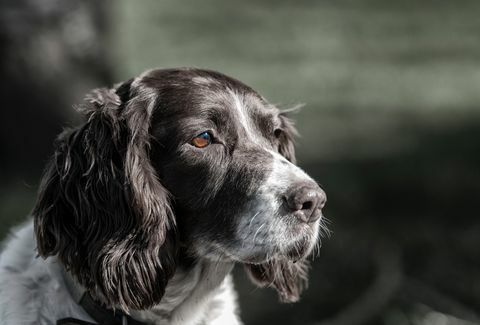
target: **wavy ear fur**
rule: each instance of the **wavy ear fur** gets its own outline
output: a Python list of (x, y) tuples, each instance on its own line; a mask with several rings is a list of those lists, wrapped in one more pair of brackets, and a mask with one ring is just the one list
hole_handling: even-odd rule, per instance
[(128, 81), (116, 89), (97, 89), (88, 94), (84, 103), (77, 109), (86, 117), (86, 122), (79, 127), (67, 130), (57, 138), (55, 152), (45, 171), (36, 205), (33, 211), (38, 250), (39, 254), (44, 257), (56, 255), (69, 271), (96, 297), (108, 305), (126, 310), (147, 308), (159, 302), (163, 295), (167, 282), (174, 273), (176, 256), (176, 238), (173, 215), (170, 205), (168, 192), (159, 181), (149, 159), (149, 128), (154, 102), (145, 89), (134, 88), (135, 82)]

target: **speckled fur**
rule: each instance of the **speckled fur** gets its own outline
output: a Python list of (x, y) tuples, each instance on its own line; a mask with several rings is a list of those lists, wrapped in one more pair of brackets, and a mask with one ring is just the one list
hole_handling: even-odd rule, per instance
[[(47, 259), (37, 258), (35, 250), (35, 243), (32, 222), (28, 223), (13, 231), (4, 244), (3, 250), (0, 256), (0, 325), (50, 325), (55, 324), (58, 319), (72, 317), (86, 321), (94, 322), (75, 301), (63, 277), (65, 274), (62, 266), (53, 256)], [(139, 320), (145, 321), (151, 324), (185, 325), (204, 324), (219, 325), (230, 324), (234, 325), (241, 324), (238, 315), (237, 299), (230, 273), (233, 263), (213, 263), (205, 261), (186, 273), (177, 272), (168, 285), (161, 303), (147, 311), (132, 311), (132, 316)]]
[[(114, 87), (93, 90), (77, 109), (85, 119), (79, 126), (65, 130), (56, 140), (54, 153), (46, 168), (32, 214), (33, 221), (14, 231), (0, 257), (0, 324), (54, 324), (58, 318), (69, 317), (92, 321), (76, 302), (80, 292), (88, 292), (93, 298), (107, 307), (123, 311), (149, 324), (219, 325), (240, 323), (230, 272), (236, 262), (242, 265), (256, 285), (275, 288), (282, 302), (296, 302), (307, 283), (307, 258), (318, 239), (322, 205), (309, 201), (306, 210), (315, 211), (318, 218), (309, 220), (289, 200), (303, 194), (298, 188), (308, 188), (310, 194), (320, 197), (323, 193), (318, 184), (295, 164), (293, 140), (296, 131), (288, 117), (251, 88), (239, 81), (214, 71), (188, 68), (151, 70)], [(213, 138), (207, 147), (198, 148), (191, 140), (206, 132)]]

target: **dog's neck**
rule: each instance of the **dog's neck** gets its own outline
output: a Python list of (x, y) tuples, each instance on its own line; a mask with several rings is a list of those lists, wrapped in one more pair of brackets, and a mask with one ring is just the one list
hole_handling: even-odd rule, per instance
[[(234, 264), (233, 262), (212, 262), (208, 260), (201, 260), (190, 264), (178, 267), (173, 277), (169, 282), (166, 288), (165, 294), (159, 304), (148, 310), (134, 310), (130, 311), (131, 316), (136, 320), (151, 324), (165, 323), (174, 324), (194, 324), (201, 321), (201, 317), (205, 316), (213, 298), (223, 290), (224, 280), (231, 271)], [(78, 303), (85, 290), (68, 272), (64, 272), (65, 281), (71, 294)], [(192, 319), (195, 317), (199, 319)]]
[(167, 286), (165, 294), (160, 303), (152, 309), (143, 311), (133, 311), (132, 316), (136, 319), (144, 321), (157, 322), (163, 319), (168, 319), (171, 324), (196, 324), (201, 321), (193, 319), (195, 317), (199, 318), (204, 316), (213, 298), (218, 292), (222, 290), (222, 285), (226, 277), (231, 271), (233, 267), (233, 262), (226, 263), (224, 262), (216, 263), (209, 261), (201, 261), (196, 263), (190, 268), (178, 270)]

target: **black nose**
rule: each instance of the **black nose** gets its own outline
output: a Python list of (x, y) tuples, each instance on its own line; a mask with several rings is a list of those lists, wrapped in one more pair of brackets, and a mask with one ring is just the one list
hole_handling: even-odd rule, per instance
[(317, 221), (322, 215), (320, 210), (323, 208), (326, 202), (326, 193), (315, 184), (300, 184), (290, 190), (286, 197), (287, 205), (296, 217), (303, 222), (310, 223)]

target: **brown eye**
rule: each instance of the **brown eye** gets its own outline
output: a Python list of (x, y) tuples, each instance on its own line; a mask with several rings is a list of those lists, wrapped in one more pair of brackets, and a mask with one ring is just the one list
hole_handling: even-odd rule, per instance
[(209, 132), (203, 132), (195, 137), (192, 141), (191, 144), (198, 148), (204, 148), (211, 144), (212, 140), (212, 138)]
[(274, 136), (277, 138), (279, 138), (283, 131), (280, 129), (275, 129), (274, 132)]

